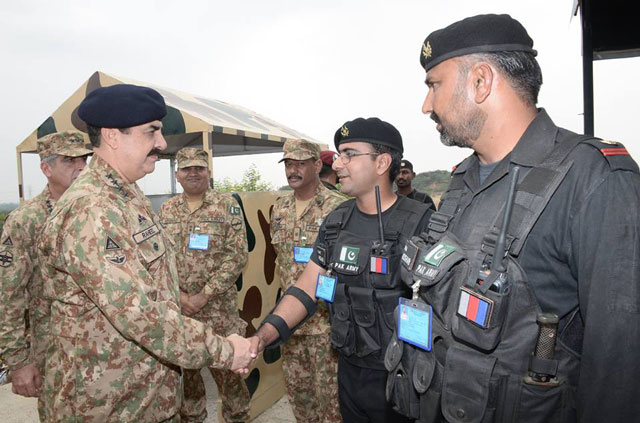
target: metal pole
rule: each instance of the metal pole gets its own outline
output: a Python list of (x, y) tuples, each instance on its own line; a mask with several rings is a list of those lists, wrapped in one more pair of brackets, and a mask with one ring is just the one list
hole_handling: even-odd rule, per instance
[(590, 0), (582, 0), (581, 2), (582, 38), (583, 72), (583, 82), (584, 134), (594, 136), (594, 105), (593, 82), (593, 55)]
[(171, 157), (170, 160), (170, 170), (171, 194), (176, 194), (176, 187), (175, 166), (175, 157)]

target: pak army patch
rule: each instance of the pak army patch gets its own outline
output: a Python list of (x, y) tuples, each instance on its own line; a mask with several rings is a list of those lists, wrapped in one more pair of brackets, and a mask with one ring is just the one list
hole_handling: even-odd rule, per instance
[(455, 247), (442, 243), (438, 243), (428, 252), (424, 258), (424, 262), (433, 266), (438, 267), (443, 260), (449, 255), (455, 251)]
[(5, 240), (2, 243), (3, 246), (13, 246), (12, 240), (11, 240), (10, 236), (7, 236)]

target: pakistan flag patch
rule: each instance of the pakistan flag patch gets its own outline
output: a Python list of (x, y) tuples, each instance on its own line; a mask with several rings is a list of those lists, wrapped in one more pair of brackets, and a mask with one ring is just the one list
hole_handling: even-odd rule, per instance
[(455, 247), (442, 243), (438, 243), (428, 252), (424, 258), (424, 262), (425, 262), (433, 266), (438, 267), (443, 260), (445, 258), (453, 252), (455, 251)]
[(344, 263), (351, 264), (357, 264), (359, 253), (360, 248), (356, 247), (346, 246), (346, 245), (341, 248), (339, 260)]
[(240, 207), (235, 206), (231, 206), (230, 209), (230, 214), (233, 215), (239, 215), (241, 210)]

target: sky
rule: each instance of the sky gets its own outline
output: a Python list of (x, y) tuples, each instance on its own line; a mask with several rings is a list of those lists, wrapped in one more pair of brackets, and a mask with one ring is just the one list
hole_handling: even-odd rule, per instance
[[(96, 70), (243, 106), (332, 146), (333, 134), (344, 122), (359, 117), (378, 117), (395, 125), (404, 137), (405, 157), (413, 162), (416, 172), (452, 168), (472, 151), (441, 145), (434, 122), (420, 112), (427, 90), (424, 71), (418, 63), (423, 40), (429, 33), (466, 17), (483, 13), (509, 13), (526, 27), (538, 53), (544, 79), (539, 101), (558, 125), (577, 132), (582, 131), (582, 72), (580, 18), (571, 16), (573, 0), (516, 1), (512, 0), (393, 0), (304, 1), (296, 0), (197, 1), (139, 0), (82, 1), (4, 0), (0, 3), (0, 120), (0, 179), (0, 202), (17, 202), (18, 190), (15, 148)], [(597, 136), (624, 142), (634, 157), (640, 157), (635, 125), (640, 87), (634, 82), (640, 72), (640, 57), (594, 62), (595, 106), (595, 130)], [(286, 184), (282, 164), (277, 163), (282, 154), (214, 158), (214, 178), (239, 180), (250, 165), (255, 163), (264, 178), (276, 188)], [(39, 168), (37, 155), (23, 155), (26, 198), (34, 197), (47, 183)], [(139, 182), (146, 194), (169, 193), (168, 161), (158, 162), (157, 171)]]

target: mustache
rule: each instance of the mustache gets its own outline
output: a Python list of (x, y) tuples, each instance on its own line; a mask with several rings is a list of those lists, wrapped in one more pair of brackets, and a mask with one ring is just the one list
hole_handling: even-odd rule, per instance
[(435, 122), (438, 124), (442, 124), (441, 123), (440, 119), (436, 113), (432, 112), (430, 115), (430, 118)]
[(152, 149), (148, 154), (148, 156), (157, 155), (155, 156), (160, 156), (161, 152), (161, 150), (156, 149)]
[(302, 176), (298, 174), (292, 174), (287, 176), (287, 180), (292, 179), (290, 178), (296, 177), (300, 179), (302, 179)]

